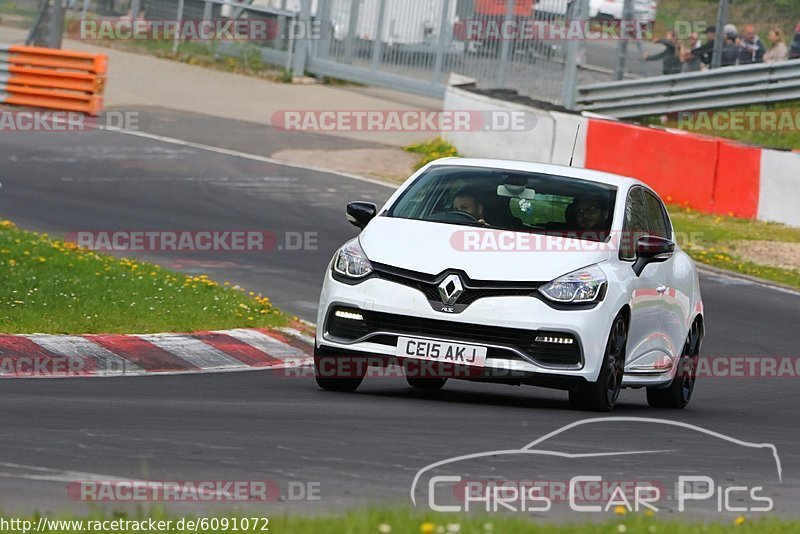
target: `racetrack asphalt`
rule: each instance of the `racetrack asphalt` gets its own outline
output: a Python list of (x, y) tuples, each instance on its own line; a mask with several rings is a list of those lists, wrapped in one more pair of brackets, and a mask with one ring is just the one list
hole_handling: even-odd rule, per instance
[[(415, 473), (429, 463), (463, 454), (519, 447), (570, 422), (595, 415), (569, 410), (564, 392), (453, 381), (439, 394), (410, 390), (401, 378), (367, 380), (355, 395), (318, 391), (311, 378), (291, 378), (266, 371), (228, 374), (126, 378), (3, 381), (0, 387), (0, 502), (5, 512), (87, 508), (85, 503), (70, 500), (65, 489), (68, 480), (117, 477), (159, 480), (271, 479), (284, 486), (289, 480), (321, 483), (321, 501), (259, 505), (263, 514), (286, 509), (313, 513), (378, 502), (409, 506), (409, 488)], [(0, 133), (0, 215), (26, 228), (61, 234), (78, 230), (256, 230), (317, 233), (317, 250), (225, 253), (164, 253), (130, 254), (191, 273), (205, 273), (269, 295), (277, 306), (313, 321), (323, 270), (337, 246), (358, 233), (343, 217), (347, 200), (384, 201), (392, 191), (383, 185), (114, 132), (99, 131), (90, 133)], [(717, 477), (727, 483), (769, 484), (779, 514), (797, 515), (794, 503), (800, 495), (800, 418), (797, 414), (798, 377), (773, 379), (711, 378), (701, 380), (689, 410), (674, 412), (647, 409), (642, 391), (625, 390), (613, 415), (664, 418), (690, 423), (749, 442), (776, 444), (783, 468), (783, 484), (775, 484), (767, 465), (738, 458), (708, 439), (672, 429), (656, 432), (640, 422), (591, 436), (591, 447), (605, 451), (640, 447), (657, 436), (669, 449), (684, 445), (689, 453), (680, 461), (631, 456), (626, 466), (655, 477), (680, 468)], [(722, 276), (702, 276), (707, 322), (704, 356), (798, 356), (800, 295)], [(225, 136), (227, 127), (195, 115), (185, 118)], [(177, 510), (226, 509), (225, 505), (191, 504)], [(546, 476), (563, 477), (579, 474), (555, 465)], [(559, 446), (590, 445), (574, 435), (559, 442)], [(265, 132), (264, 143), (277, 132)], [(181, 137), (192, 142), (192, 131)]]

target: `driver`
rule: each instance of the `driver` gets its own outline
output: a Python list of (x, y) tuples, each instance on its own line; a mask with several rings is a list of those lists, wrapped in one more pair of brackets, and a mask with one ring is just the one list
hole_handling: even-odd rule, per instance
[(462, 189), (457, 194), (453, 201), (453, 210), (469, 213), (471, 215), (481, 224), (487, 224), (484, 218), (484, 207), (483, 203), (479, 201), (478, 196), (473, 192), (466, 189)]

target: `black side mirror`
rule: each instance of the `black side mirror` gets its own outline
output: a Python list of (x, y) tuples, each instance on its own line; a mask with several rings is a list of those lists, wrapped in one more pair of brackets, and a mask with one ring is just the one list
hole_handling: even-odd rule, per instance
[(646, 266), (651, 263), (656, 263), (665, 262), (673, 256), (676, 247), (675, 243), (668, 239), (654, 236), (643, 236), (638, 239), (636, 247), (637, 259), (633, 266), (633, 269), (637, 276), (640, 276)]
[(370, 221), (377, 215), (378, 208), (375, 204), (367, 202), (352, 202), (347, 205), (346, 212), (346, 216), (349, 222), (355, 226), (361, 229), (365, 228)]

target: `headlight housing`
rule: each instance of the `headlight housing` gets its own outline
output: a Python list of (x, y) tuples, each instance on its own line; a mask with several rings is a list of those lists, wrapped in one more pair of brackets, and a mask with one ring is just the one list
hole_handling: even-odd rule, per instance
[(346, 278), (355, 279), (360, 279), (365, 277), (372, 273), (373, 269), (358, 241), (358, 237), (347, 243), (335, 254), (332, 265), (333, 272)]
[(607, 279), (602, 270), (596, 264), (592, 266), (564, 275), (540, 287), (539, 291), (549, 300), (560, 303), (587, 303), (597, 301), (603, 292)]

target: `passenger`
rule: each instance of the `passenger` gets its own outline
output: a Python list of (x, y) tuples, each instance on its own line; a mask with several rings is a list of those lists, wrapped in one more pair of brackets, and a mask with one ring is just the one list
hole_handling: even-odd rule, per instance
[(573, 222), (574, 229), (582, 231), (603, 231), (607, 229), (608, 210), (604, 207), (604, 203), (600, 198), (592, 196), (578, 196), (573, 202), (569, 209), (574, 220), (569, 222)]

